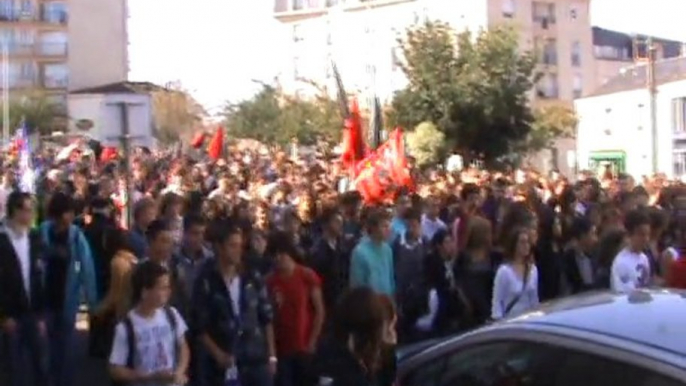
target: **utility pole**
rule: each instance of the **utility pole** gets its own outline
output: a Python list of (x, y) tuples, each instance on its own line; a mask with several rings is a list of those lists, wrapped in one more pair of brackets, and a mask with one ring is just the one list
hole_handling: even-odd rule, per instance
[(658, 136), (657, 113), (657, 92), (658, 94), (656, 75), (656, 70), (657, 48), (653, 42), (652, 38), (649, 38), (647, 42), (647, 52), (648, 56), (647, 71), (647, 84), (650, 97), (650, 111), (651, 127), (652, 149), (652, 169), (653, 173), (659, 173), (658, 150)]
[(117, 137), (107, 139), (118, 139), (123, 150), (125, 162), (125, 176), (124, 174), (126, 189), (126, 207), (125, 222), (128, 229), (130, 229), (133, 221), (132, 198), (132, 191), (131, 176), (132, 172), (131, 167), (131, 139), (143, 138), (140, 136), (132, 136), (130, 133), (129, 108), (133, 106), (139, 106), (143, 105), (139, 103), (120, 102), (109, 104), (109, 105), (118, 108), (120, 113), (120, 135)]

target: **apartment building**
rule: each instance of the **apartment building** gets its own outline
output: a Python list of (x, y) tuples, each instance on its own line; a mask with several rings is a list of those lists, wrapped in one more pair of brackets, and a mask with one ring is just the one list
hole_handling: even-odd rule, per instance
[(686, 45), (682, 42), (637, 34), (628, 34), (609, 30), (598, 27), (592, 27), (593, 47), (596, 66), (595, 83), (598, 88), (618, 75), (626, 68), (634, 66), (636, 62), (647, 57), (647, 48), (650, 41), (656, 48), (657, 60), (668, 59), (686, 55)]
[(124, 0), (0, 0), (0, 47), (5, 47), (7, 65), (1, 68), (7, 68), (9, 86), (13, 94), (24, 90), (42, 90), (59, 102), (66, 101), (66, 94), (70, 90), (126, 80), (128, 72), (127, 8)]

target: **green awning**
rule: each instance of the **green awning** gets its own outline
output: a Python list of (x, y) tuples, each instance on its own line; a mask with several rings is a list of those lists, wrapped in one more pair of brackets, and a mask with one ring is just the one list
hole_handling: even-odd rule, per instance
[(595, 160), (618, 159), (626, 159), (626, 151), (617, 150), (615, 151), (594, 151), (590, 153), (590, 159)]

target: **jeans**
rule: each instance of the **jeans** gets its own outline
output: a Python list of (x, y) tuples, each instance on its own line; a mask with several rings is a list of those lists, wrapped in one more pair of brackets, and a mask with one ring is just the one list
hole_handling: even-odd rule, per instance
[(239, 372), (240, 386), (273, 386), (273, 377), (267, 364), (262, 365), (258, 365), (240, 366), (240, 364), (238, 368)]
[(295, 354), (293, 355), (279, 357), (277, 368), (276, 381), (276, 386), (313, 386), (315, 382), (312, 376), (312, 363), (311, 356), (304, 354)]
[(3, 334), (3, 352), (4, 356), (3, 360), (5, 367), (4, 371), (5, 375), (9, 377), (9, 385), (14, 386), (23, 386), (33, 384), (39, 386), (48, 384), (47, 371), (47, 342), (43, 332), (39, 331), (38, 326), (38, 320), (32, 316), (26, 316), (15, 320), (17, 327), (15, 331)]
[(49, 350), (50, 357), (49, 374), (54, 386), (71, 386), (74, 384), (75, 362), (75, 323), (73, 319), (65, 318), (62, 312), (52, 312), (48, 314), (47, 323)]

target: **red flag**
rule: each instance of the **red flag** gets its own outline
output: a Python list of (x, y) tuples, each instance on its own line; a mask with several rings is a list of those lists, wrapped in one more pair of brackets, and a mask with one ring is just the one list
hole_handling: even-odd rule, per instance
[(117, 149), (113, 147), (104, 147), (102, 150), (100, 157), (100, 161), (105, 163), (116, 159), (118, 155)]
[(343, 137), (342, 162), (346, 167), (351, 168), (355, 166), (358, 162), (364, 158), (365, 148), (363, 137), (361, 117), (357, 100), (353, 99), (350, 111), (350, 117), (345, 120), (345, 125)]
[(406, 158), (402, 133), (401, 129), (396, 129), (390, 136), (388, 140), (358, 164), (355, 169), (355, 187), (362, 196), (366, 203), (371, 204), (391, 200), (400, 187), (412, 191), (414, 186)]
[(221, 157), (223, 151), (224, 143), (223, 132), (223, 128), (219, 127), (217, 130), (208, 145), (207, 151), (210, 158), (216, 161)]
[(191, 141), (190, 145), (194, 148), (199, 150), (202, 146), (204, 142), (206, 137), (206, 133), (204, 132), (198, 132), (193, 138)]

